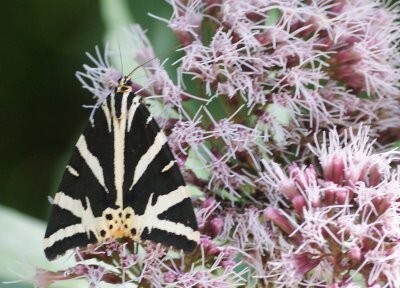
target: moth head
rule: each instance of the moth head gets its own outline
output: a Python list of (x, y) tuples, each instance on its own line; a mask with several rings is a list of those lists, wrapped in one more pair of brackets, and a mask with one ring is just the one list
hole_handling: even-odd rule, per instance
[(132, 85), (131, 76), (135, 71), (151, 61), (152, 61), (158, 57), (153, 57), (135, 68), (126, 76), (124, 76), (118, 80), (118, 85), (116, 89), (116, 92), (122, 93), (127, 92), (127, 91), (132, 92)]
[(131, 78), (127, 76), (122, 76), (118, 81), (118, 85), (116, 89), (116, 92), (119, 93), (131, 92), (132, 90), (132, 83)]

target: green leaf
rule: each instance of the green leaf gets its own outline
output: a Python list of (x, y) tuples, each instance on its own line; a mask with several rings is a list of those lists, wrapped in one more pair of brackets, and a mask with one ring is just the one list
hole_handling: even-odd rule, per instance
[[(17, 288), (28, 287), (32, 287), (32, 284), (26, 284), (32, 282), (36, 268), (41, 268), (54, 271), (65, 269), (75, 264), (74, 258), (69, 254), (50, 263), (45, 257), (42, 244), (46, 226), (44, 222), (18, 212), (18, 211), (0, 205), (0, 229), (1, 233), (0, 242), (0, 274), (0, 287)], [(61, 282), (51, 287), (87, 287), (87, 283), (81, 280), (79, 281), (71, 281)], [(24, 282), (6, 284), (2, 282), (24, 280)]]
[(289, 124), (291, 120), (290, 114), (288, 113), (288, 109), (278, 104), (269, 104), (266, 110), (278, 120), (280, 124), (281, 124), (284, 126), (290, 125)]
[(265, 20), (265, 26), (275, 26), (278, 22), (280, 19), (282, 15), (282, 13), (279, 8), (275, 8), (270, 10), (267, 12), (266, 22)]
[(190, 194), (192, 196), (190, 197), (196, 198), (200, 198), (204, 196), (204, 192), (202, 191), (196, 186), (188, 184), (187, 186)]
[(151, 115), (156, 116), (161, 116), (168, 119), (179, 119), (179, 115), (176, 110), (172, 109), (172, 108), (165, 105), (160, 101), (155, 99), (150, 99), (146, 98), (144, 103), (149, 104), (148, 110), (149, 108)]
[(185, 163), (186, 167), (193, 171), (197, 178), (207, 181), (211, 176), (211, 168), (205, 167), (201, 160), (198, 157), (196, 152), (191, 149), (190, 148), (188, 155), (188, 157)]

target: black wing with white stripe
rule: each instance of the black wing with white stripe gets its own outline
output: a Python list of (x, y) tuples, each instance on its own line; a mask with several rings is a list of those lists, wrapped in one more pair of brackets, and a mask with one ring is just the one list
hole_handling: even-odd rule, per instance
[(139, 98), (132, 93), (129, 79), (125, 77), (120, 80), (119, 85), (106, 101), (94, 114), (93, 124), (89, 124), (77, 142), (55, 197), (44, 240), (45, 255), (49, 259), (54, 259), (69, 249), (108, 239), (115, 239), (128, 237), (136, 241), (150, 240), (187, 251), (193, 250), (199, 241), (199, 233), (190, 198), (182, 176), (167, 143), (166, 137)]

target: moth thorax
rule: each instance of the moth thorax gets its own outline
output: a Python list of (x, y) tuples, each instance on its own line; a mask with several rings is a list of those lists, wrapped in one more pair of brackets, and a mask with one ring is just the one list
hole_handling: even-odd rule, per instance
[(136, 241), (140, 240), (139, 230), (135, 224), (135, 220), (136, 216), (133, 209), (131, 207), (127, 207), (124, 209), (116, 209), (108, 208), (103, 211), (102, 218), (98, 232), (98, 236), (99, 240), (114, 239), (126, 238), (130, 238)]
[(127, 85), (122, 84), (124, 85), (119, 85), (116, 90), (116, 93), (128, 93), (126, 92), (131, 93), (132, 91), (132, 87)]

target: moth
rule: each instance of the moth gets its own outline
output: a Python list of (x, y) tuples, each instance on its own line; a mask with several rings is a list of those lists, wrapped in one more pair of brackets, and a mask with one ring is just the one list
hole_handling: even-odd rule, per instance
[(79, 247), (109, 239), (129, 238), (138, 242), (149, 240), (189, 252), (195, 248), (199, 241), (200, 235), (197, 229), (196, 220), (188, 190), (168, 144), (166, 136), (161, 130), (138, 95), (133, 94), (130, 74), (119, 80), (116, 88), (95, 112), (92, 119), (77, 142), (53, 201), (44, 241), (44, 250), (46, 257), (51, 261), (72, 248)]

